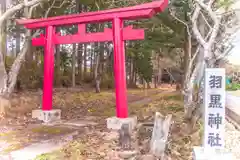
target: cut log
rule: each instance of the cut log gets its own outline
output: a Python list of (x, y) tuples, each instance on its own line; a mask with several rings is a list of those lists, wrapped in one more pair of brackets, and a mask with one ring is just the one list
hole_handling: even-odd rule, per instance
[(159, 158), (163, 159), (166, 146), (169, 132), (169, 129), (171, 125), (171, 121), (172, 115), (167, 115), (165, 118), (161, 113), (157, 112), (156, 112), (154, 124), (151, 140), (150, 145), (150, 153)]

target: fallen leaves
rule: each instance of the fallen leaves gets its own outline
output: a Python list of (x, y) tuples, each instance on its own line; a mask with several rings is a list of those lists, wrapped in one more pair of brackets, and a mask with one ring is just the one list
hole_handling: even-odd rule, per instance
[[(164, 114), (173, 114), (174, 124), (174, 128), (171, 129), (171, 134), (169, 138), (169, 143), (167, 148), (167, 152), (169, 156), (169, 160), (171, 158), (175, 160), (188, 160), (192, 159), (192, 147), (195, 145), (199, 145), (200, 141), (199, 137), (200, 135), (200, 129), (190, 135), (186, 133), (183, 129), (185, 123), (183, 119), (183, 103), (181, 100), (181, 96), (176, 92), (172, 93), (165, 93), (160, 96), (160, 94), (154, 95), (150, 97), (151, 101), (146, 104), (129, 104), (129, 112), (132, 114), (137, 115), (140, 121), (144, 121), (147, 120), (143, 117), (152, 117), (148, 120), (152, 121), (154, 113), (158, 111)], [(92, 159), (96, 158), (101, 159), (109, 159), (110, 156), (113, 159), (117, 159), (116, 151), (112, 151), (112, 150), (116, 144), (111, 142), (106, 138), (101, 138), (102, 136), (101, 134), (97, 134), (100, 136), (96, 136), (90, 135), (89, 138), (85, 142), (85, 146), (89, 152), (85, 151), (83, 155), (84, 159)], [(105, 116), (106, 111), (114, 114), (115, 109), (114, 106), (103, 106), (104, 107), (90, 108), (88, 110), (91, 114), (102, 113), (97, 115)], [(151, 136), (151, 132), (145, 132), (141, 134), (138, 140), (143, 143), (139, 144), (142, 145), (141, 149), (143, 150), (142, 153), (147, 153), (148, 147), (146, 147)], [(67, 148), (70, 150), (75, 150), (72, 148)], [(105, 132), (103, 128), (101, 132)]]
[[(115, 149), (117, 145), (115, 138), (117, 134), (108, 133), (106, 129), (105, 118), (111, 116), (115, 116), (115, 94), (110, 91), (105, 91), (99, 94), (88, 91), (84, 92), (60, 90), (54, 92), (53, 103), (54, 107), (62, 109), (62, 119), (77, 119), (94, 116), (98, 118), (98, 125), (91, 128), (87, 128), (88, 133), (84, 135), (80, 135), (77, 139), (70, 143), (61, 150), (52, 153), (39, 156), (37, 160), (43, 159), (52, 160), (56, 159), (61, 160), (67, 159), (71, 160), (94, 159), (113, 159), (117, 158)], [(139, 121), (146, 122), (152, 122), (155, 112), (160, 112), (165, 115), (172, 114), (174, 123), (173, 124), (170, 133), (169, 142), (167, 146), (167, 154), (174, 160), (188, 160), (192, 159), (191, 153), (193, 145), (198, 145), (200, 142), (200, 137), (202, 133), (201, 126), (197, 125), (197, 129), (194, 133), (188, 134), (184, 129), (185, 123), (183, 119), (183, 103), (182, 98), (179, 92), (173, 92), (166, 89), (165, 91), (155, 89), (147, 91), (144, 90), (132, 90), (128, 91), (129, 95), (128, 99), (129, 101), (129, 111), (130, 115), (137, 115)], [(21, 116), (25, 115), (33, 109), (39, 108), (41, 101), (41, 93), (29, 93), (27, 92), (13, 97), (12, 102), (13, 106), (11, 110)], [(64, 129), (56, 128), (41, 127), (30, 130), (32, 135), (38, 135), (45, 134), (52, 135), (65, 133)], [(148, 147), (146, 147), (152, 132), (143, 132), (139, 139), (142, 143), (140, 144), (143, 152), (147, 153)], [(17, 140), (23, 143), (28, 143), (38, 137), (30, 136), (23, 136), (17, 132), (11, 135), (18, 135), (19, 139)], [(22, 118), (20, 125), (29, 122), (29, 114), (26, 119)], [(20, 118), (10, 122), (15, 124)], [(1, 133), (0, 137), (5, 137)], [(26, 141), (21, 141), (25, 137)], [(139, 103), (132, 103), (137, 101)]]
[(56, 135), (60, 134), (64, 134), (72, 132), (73, 130), (70, 129), (66, 127), (49, 126), (40, 126), (38, 127), (32, 128), (31, 130), (33, 133), (44, 134)]

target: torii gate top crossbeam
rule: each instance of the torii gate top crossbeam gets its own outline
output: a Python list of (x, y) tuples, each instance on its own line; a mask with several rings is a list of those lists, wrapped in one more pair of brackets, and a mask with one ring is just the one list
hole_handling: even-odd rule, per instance
[(89, 23), (89, 22), (93, 23), (95, 22), (110, 21), (117, 17), (124, 20), (143, 18), (149, 18), (151, 17), (158, 12), (160, 12), (164, 10), (168, 4), (168, 0), (159, 0), (161, 1), (156, 1), (139, 5), (131, 7), (128, 7), (116, 9), (112, 9), (104, 11), (91, 12), (87, 13), (76, 14), (61, 16), (47, 18), (37, 19), (19, 19), (18, 18), (17, 23), (24, 25), (25, 27), (30, 29), (39, 28), (50, 26), (63, 25), (72, 24)]

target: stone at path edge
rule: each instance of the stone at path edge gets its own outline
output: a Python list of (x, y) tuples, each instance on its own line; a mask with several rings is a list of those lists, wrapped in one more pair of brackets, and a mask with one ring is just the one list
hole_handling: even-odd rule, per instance
[(129, 124), (130, 131), (131, 131), (136, 127), (137, 123), (137, 117), (135, 116), (133, 117), (123, 118), (113, 117), (107, 118), (107, 128), (109, 129), (116, 130), (120, 130), (123, 123), (124, 124)]

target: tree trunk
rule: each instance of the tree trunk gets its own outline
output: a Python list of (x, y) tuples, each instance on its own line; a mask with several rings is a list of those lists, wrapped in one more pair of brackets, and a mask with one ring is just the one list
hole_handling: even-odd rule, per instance
[[(77, 65), (77, 72), (78, 80), (82, 81), (82, 76), (83, 78), (82, 73), (82, 55), (83, 51), (82, 53), (83, 48), (83, 44), (78, 44), (77, 47), (77, 63), (76, 61)], [(79, 0), (75, 0), (76, 4), (76, 9), (77, 13), (81, 13), (83, 10), (83, 5), (81, 4)]]
[(33, 61), (34, 53), (35, 52), (33, 46), (32, 47), (32, 43), (33, 42), (29, 41), (30, 45), (29, 43), (29, 48), (27, 54), (26, 55), (26, 59), (28, 63)]
[(184, 82), (186, 78), (188, 70), (189, 64), (190, 59), (191, 61), (191, 55), (189, 54), (188, 47), (189, 43), (188, 45), (188, 36), (186, 30), (185, 32), (185, 36), (184, 51), (184, 59), (183, 63), (184, 75), (182, 78), (183, 78), (182, 81), (182, 86), (184, 86)]
[[(204, 51), (202, 47), (201, 47), (199, 52), (197, 56), (197, 61), (193, 71), (189, 70), (190, 67), (191, 69), (191, 66), (188, 66), (188, 71), (187, 69), (186, 72), (186, 74), (184, 86), (185, 87), (184, 92), (185, 92), (184, 97), (184, 108), (185, 112), (184, 116), (187, 121), (188, 119), (188, 128), (190, 133), (195, 127), (196, 123), (199, 119), (201, 116), (201, 109), (202, 105), (199, 105), (199, 104), (195, 97), (198, 96), (198, 95), (200, 84), (202, 80), (204, 69)], [(199, 25), (200, 23), (199, 30), (200, 32), (203, 37), (205, 37), (205, 26), (204, 21), (202, 17), (200, 17), (199, 20)], [(190, 65), (192, 64), (188, 63), (188, 65)], [(196, 86), (198, 86), (198, 87), (196, 90)]]
[(134, 83), (136, 86), (137, 82), (137, 73), (138, 72), (134, 71)]
[(16, 55), (14, 56), (17, 56), (18, 53), (19, 55), (20, 49), (21, 35), (21, 31), (19, 26), (17, 24), (17, 28), (16, 31), (17, 29), (16, 42), (16, 48), (14, 49), (16, 49), (15, 53)]
[(92, 44), (91, 43), (90, 57), (90, 76), (93, 80), (94, 74), (93, 75), (94, 71), (92, 70), (94, 70), (93, 61), (94, 53), (92, 48)]
[(76, 85), (76, 76), (75, 78), (76, 72), (76, 45), (74, 42), (73, 46), (72, 61), (72, 87), (75, 87)]
[(134, 86), (135, 85), (134, 82), (134, 60), (131, 56), (130, 61), (130, 86)]
[(158, 76), (156, 74), (154, 77), (154, 88), (158, 88)]
[(56, 77), (55, 78), (56, 86), (59, 87), (61, 86), (61, 66), (60, 68), (61, 62), (60, 47), (60, 45), (56, 45), (55, 53), (56, 51), (55, 55), (56, 53), (56, 62), (55, 73)]
[(160, 68), (158, 74), (158, 83), (157, 81), (158, 85), (162, 83), (162, 68)]
[(87, 73), (87, 44), (84, 44), (84, 79), (86, 79)]
[(105, 49), (104, 45), (106, 45), (104, 43), (100, 43), (100, 48), (99, 52), (100, 56), (100, 64), (99, 73), (101, 73), (102, 74), (104, 70), (104, 66), (105, 56), (104, 55)]
[[(0, 52), (2, 53), (3, 57), (3, 59), (5, 59), (4, 57), (6, 56), (7, 52), (7, 46), (6, 48), (7, 44), (7, 36), (6, 31), (7, 27), (6, 24), (8, 23), (2, 23), (0, 29), (1, 27), (0, 32), (1, 36), (0, 39), (1, 37)], [(0, 17), (5, 13), (6, 9), (6, 2), (7, 1), (3, 0), (0, 2)]]
[(108, 56), (106, 64), (107, 68), (107, 73), (112, 75), (110, 76), (113, 76), (113, 49), (109, 47), (110, 44), (108, 44), (108, 52)]
[(125, 60), (126, 70), (126, 82), (127, 86), (130, 86), (130, 57), (126, 56), (126, 62)]
[(82, 50), (83, 46), (82, 44), (78, 44), (78, 59), (77, 57), (78, 63), (77, 61), (78, 65), (78, 77), (81, 77), (78, 79), (83, 80), (82, 63), (82, 59), (83, 59), (82, 55), (83, 51), (82, 52), (83, 48)]
[[(2, 21), (0, 25), (0, 41), (1, 39), (0, 48), (0, 96), (4, 95), (5, 91), (6, 93), (7, 87), (7, 81), (8, 77), (5, 67), (5, 58), (6, 54), (5, 50), (6, 42), (6, 35), (4, 31), (6, 27), (4, 23), (4, 21)], [(5, 1), (0, 1), (0, 16), (2, 16), (5, 11)]]
[(162, 78), (162, 69), (161, 60), (161, 56), (158, 55), (157, 60), (158, 69), (157, 82), (158, 85), (161, 84)]
[[(0, 53), (0, 94), (1, 102), (0, 107), (1, 113), (6, 111), (4, 110), (8, 107), (6, 107), (5, 103), (6, 104), (9, 102), (4, 103), (4, 98), (6, 101), (5, 97), (9, 97), (12, 92), (13, 92), (17, 79), (18, 74), (23, 61), (25, 60), (25, 56), (28, 50), (30, 42), (27, 42), (31, 39), (28, 39), (31, 35), (30, 31), (27, 31), (26, 36), (27, 38), (25, 42), (22, 50), (18, 55), (13, 63), (10, 70), (8, 74), (6, 72), (4, 61), (4, 52), (2, 49), (2, 44), (5, 43), (6, 45), (6, 40), (4, 40), (4, 36), (3, 32), (2, 32), (5, 26), (6, 22), (6, 20), (18, 11), (24, 8), (25, 7), (32, 7), (32, 9), (40, 4), (43, 0), (31, 0), (33, 1), (20, 2), (16, 5), (11, 8), (10, 7), (7, 11), (0, 15), (0, 42), (1, 46)], [(27, 18), (31, 18), (32, 13), (28, 13), (28, 14)], [(3, 3), (1, 3), (1, 12), (2, 10)], [(5, 1), (0, 1), (3, 2), (7, 2)], [(10, 106), (11, 105), (9, 105), (6, 106)]]
[[(8, 79), (8, 94), (11, 94), (13, 92), (15, 84), (16, 84), (18, 74), (21, 67), (22, 62), (25, 60), (25, 56), (28, 50), (29, 46), (29, 44), (31, 43), (27, 42), (31, 40), (30, 39), (26, 40), (26, 41), (22, 50), (17, 57), (12, 66), (9, 73), (8, 74), (9, 78)], [(30, 35), (30, 31), (28, 31), (28, 35)]]
[(100, 58), (100, 54), (97, 55), (97, 56), (95, 68), (94, 74), (95, 72), (95, 85), (96, 93), (100, 93), (100, 85), (101, 77), (98, 71), (99, 69)]
[(148, 92), (148, 86), (147, 82), (143, 79), (144, 93), (145, 96), (147, 96)]
[(150, 89), (151, 89), (151, 87), (150, 82), (147, 82), (147, 88)]

